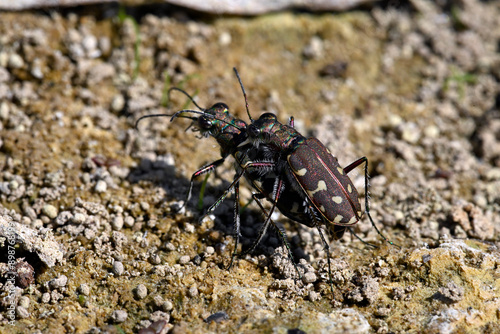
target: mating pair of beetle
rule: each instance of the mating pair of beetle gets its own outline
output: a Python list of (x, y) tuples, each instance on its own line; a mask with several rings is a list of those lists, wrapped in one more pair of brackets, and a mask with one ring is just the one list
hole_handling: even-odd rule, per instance
[[(221, 159), (202, 167), (192, 175), (189, 191), (185, 203), (189, 200), (195, 178), (213, 170), (223, 163), (230, 154), (234, 157), (236, 174), (232, 183), (220, 198), (207, 210), (207, 214), (214, 211), (233, 189), (235, 194), (234, 215), (236, 244), (231, 261), (230, 268), (237, 253), (240, 231), (239, 200), (239, 182), (244, 176), (256, 191), (252, 196), (265, 214), (266, 218), (257, 239), (246, 253), (250, 252), (259, 244), (272, 221), (271, 216), (276, 207), (287, 217), (304, 225), (317, 228), (322, 239), (326, 251), (330, 284), (333, 294), (333, 285), (331, 276), (329, 247), (320, 227), (324, 226), (336, 240), (340, 238), (348, 227), (354, 225), (361, 219), (362, 211), (358, 193), (347, 173), (365, 162), (365, 187), (368, 187), (368, 162), (366, 157), (362, 157), (344, 168), (339, 165), (338, 161), (322, 143), (314, 137), (306, 138), (294, 129), (294, 121), (291, 117), (288, 125), (281, 124), (273, 113), (265, 113), (255, 120), (250, 115), (246, 93), (236, 68), (234, 70), (244, 95), (247, 113), (251, 123), (249, 124), (231, 115), (226, 104), (218, 103), (207, 109), (202, 108), (186, 93), (182, 90), (174, 88), (189, 97), (199, 110), (182, 110), (172, 115), (159, 114), (143, 116), (137, 122), (148, 117), (171, 116), (171, 121), (178, 117), (191, 119), (203, 136), (215, 138), (221, 149)], [(375, 229), (385, 239), (375, 225), (369, 213), (368, 188), (365, 192), (365, 211)], [(273, 205), (268, 213), (260, 201), (265, 198)], [(278, 230), (293, 262), (291, 251), (283, 233)]]

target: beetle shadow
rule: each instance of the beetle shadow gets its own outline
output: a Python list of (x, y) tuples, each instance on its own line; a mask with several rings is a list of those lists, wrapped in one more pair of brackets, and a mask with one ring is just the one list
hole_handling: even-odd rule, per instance
[[(139, 185), (144, 182), (148, 182), (163, 189), (166, 195), (154, 205), (163, 209), (163, 217), (170, 217), (177, 220), (185, 211), (176, 212), (186, 199), (191, 180), (178, 175), (175, 171), (175, 166), (170, 164), (167, 160), (158, 159), (154, 161), (143, 157), (136, 168), (132, 168), (126, 179), (132, 184)], [(234, 190), (211, 214), (214, 225), (201, 236), (208, 246), (212, 246), (217, 250), (225, 249), (228, 255), (232, 254), (234, 247), (235, 226), (234, 205)], [(196, 226), (200, 224), (199, 219), (204, 217), (205, 211), (230, 187), (231, 182), (221, 177), (216, 169), (210, 173), (223, 180), (217, 186), (208, 181), (204, 193), (202, 210), (199, 209), (199, 196), (203, 179), (202, 175), (194, 184), (190, 200), (186, 204), (185, 208), (195, 216), (188, 219)], [(258, 237), (266, 218), (260, 209), (249, 206), (240, 211), (240, 231), (239, 246), (240, 252), (244, 252), (250, 248)], [(285, 244), (275, 228), (269, 227), (261, 241), (250, 254), (254, 256), (264, 255), (266, 258), (271, 256), (276, 249)], [(296, 263), (302, 258), (309, 260), (309, 256), (300, 248), (297, 241), (288, 240)], [(284, 230), (281, 224), (277, 223), (283, 234)], [(247, 187), (244, 181), (240, 188)], [(167, 236), (162, 236), (162, 240), (166, 241)], [(143, 220), (147, 220), (148, 216), (143, 216)], [(221, 232), (213, 235), (213, 231)], [(233, 235), (233, 239), (225, 238)]]

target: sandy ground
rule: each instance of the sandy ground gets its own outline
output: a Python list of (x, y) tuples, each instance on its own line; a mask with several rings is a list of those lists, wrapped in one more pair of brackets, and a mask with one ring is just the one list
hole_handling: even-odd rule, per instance
[[(281, 13), (251, 18), (202, 15), (168, 7), (145, 7), (133, 9), (124, 17), (112, 6), (29, 13), (0, 13), (0, 247), (1, 300), (0, 327), (1, 333), (124, 333), (207, 332), (342, 333), (392, 332), (463, 333), (500, 332), (500, 83), (500, 3), (495, 1), (443, 1), (441, 6), (418, 0), (396, 7), (380, 7), (337, 14)], [(188, 129), (190, 120), (161, 118), (144, 120), (136, 131), (134, 125), (139, 116), (196, 108), (182, 94), (174, 92), (169, 100), (165, 92), (172, 86), (184, 88), (205, 108), (220, 100), (229, 105), (233, 115), (248, 121), (233, 66), (238, 68), (247, 92), (252, 115), (257, 118), (263, 111), (276, 113), (283, 124), (293, 115), (297, 129), (322, 141), (344, 166), (364, 155), (369, 159), (371, 211), (378, 228), (399, 247), (386, 244), (365, 218), (352, 231), (377, 249), (364, 244), (348, 233), (340, 240), (331, 242), (333, 296), (328, 283), (327, 257), (318, 231), (275, 214), (273, 218), (285, 230), (303, 279), (299, 278), (275, 231), (271, 231), (254, 253), (241, 258), (227, 271), (234, 245), (232, 199), (226, 200), (213, 214), (198, 222), (204, 211), (227, 189), (235, 172), (230, 158), (209, 177), (201, 210), (198, 204), (202, 178), (196, 182), (192, 199), (185, 210), (174, 212), (184, 200), (193, 171), (221, 156), (216, 142)], [(242, 250), (254, 241), (264, 218), (253, 202), (242, 213)], [(362, 168), (350, 175), (360, 193), (365, 193)], [(246, 183), (241, 187), (242, 205), (248, 202), (252, 190)]]

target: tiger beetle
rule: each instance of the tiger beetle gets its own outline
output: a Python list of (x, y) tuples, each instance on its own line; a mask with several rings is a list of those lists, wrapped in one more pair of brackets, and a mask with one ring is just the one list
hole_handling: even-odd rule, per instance
[[(218, 103), (207, 109), (202, 108), (185, 92), (177, 88), (171, 88), (187, 95), (200, 111), (194, 110), (182, 110), (172, 115), (160, 114), (143, 116), (137, 122), (147, 117), (170, 116), (172, 121), (176, 118), (187, 118), (193, 120), (202, 135), (214, 137), (220, 146), (222, 158), (201, 168), (192, 175), (189, 189), (184, 206), (189, 200), (195, 178), (201, 175), (212, 171), (223, 163), (229, 154), (235, 158), (235, 168), (237, 172), (232, 183), (223, 194), (207, 211), (204, 216), (215, 210), (233, 189), (235, 194), (234, 217), (236, 244), (229, 267), (230, 268), (236, 255), (240, 233), (239, 198), (239, 180), (244, 176), (258, 192), (252, 196), (266, 216), (258, 237), (244, 254), (253, 251), (263, 238), (270, 224), (274, 225), (287, 249), (288, 254), (300, 276), (284, 232), (279, 229), (270, 218), (276, 207), (287, 217), (304, 225), (318, 228), (327, 256), (330, 286), (333, 294), (333, 284), (331, 271), (329, 246), (320, 228), (323, 224), (335, 239), (339, 239), (346, 229), (358, 222), (362, 215), (359, 197), (356, 189), (346, 174), (365, 162), (365, 211), (371, 223), (382, 238), (392, 244), (383, 236), (374, 223), (369, 211), (368, 192), (368, 161), (366, 157), (360, 158), (343, 169), (323, 144), (315, 138), (306, 138), (294, 129), (293, 117), (287, 126), (279, 123), (275, 115), (270, 113), (263, 114), (258, 120), (253, 120), (250, 114), (246, 94), (238, 72), (234, 69), (244, 96), (248, 116), (251, 121), (250, 125), (230, 115), (226, 104)], [(260, 201), (266, 197), (272, 204), (271, 210), (267, 212)], [(196, 114), (200, 116), (184, 116), (185, 113)]]

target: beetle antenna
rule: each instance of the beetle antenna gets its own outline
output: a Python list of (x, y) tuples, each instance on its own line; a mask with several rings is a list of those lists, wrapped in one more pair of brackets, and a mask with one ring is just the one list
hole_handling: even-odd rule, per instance
[(146, 115), (142, 116), (138, 119), (137, 120), (135, 124), (135, 129), (138, 130), (138, 128), (139, 122), (146, 118), (157, 117), (170, 117), (173, 115), (167, 114), (153, 114), (151, 115)]
[(253, 123), (254, 121), (251, 116), (249, 110), (249, 106), (246, 93), (240, 77), (238, 72), (236, 68), (234, 66), (233, 69), (239, 82), (241, 88), (244, 96), (247, 114), (251, 122)]
[(170, 95), (171, 91), (178, 91), (182, 93), (187, 97), (188, 97), (191, 102), (199, 109), (202, 111), (206, 111), (206, 109), (201, 107), (195, 102), (194, 98), (185, 91), (179, 88), (175, 87), (171, 87), (168, 91), (168, 97), (170, 101)]

